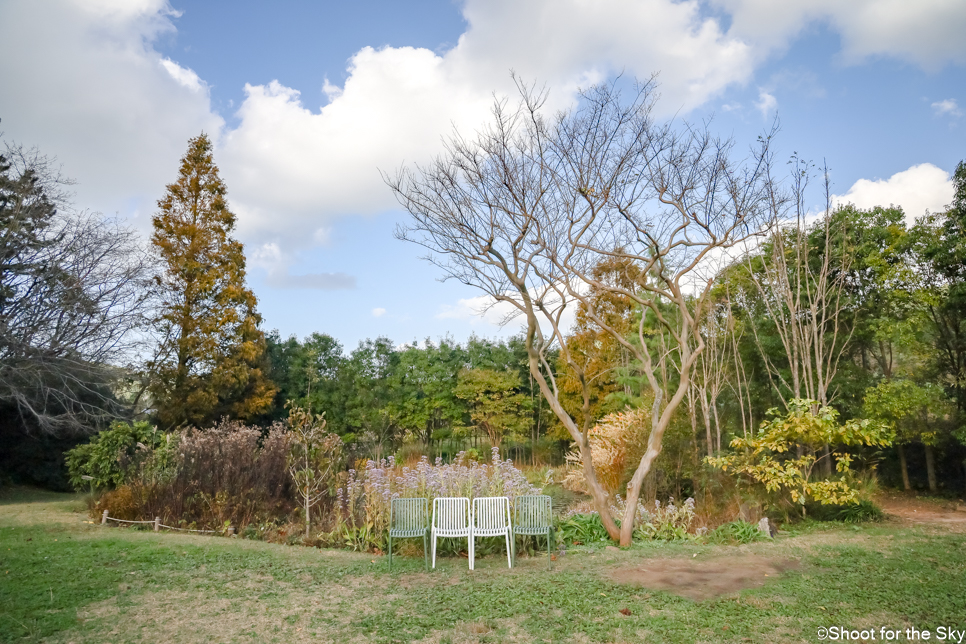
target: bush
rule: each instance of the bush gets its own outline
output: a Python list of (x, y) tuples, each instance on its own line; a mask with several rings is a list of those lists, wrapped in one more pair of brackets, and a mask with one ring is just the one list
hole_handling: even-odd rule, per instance
[(662, 507), (659, 501), (655, 501), (655, 506), (653, 510), (639, 510), (639, 513), (643, 513), (639, 522), (635, 529), (635, 537), (642, 540), (660, 540), (667, 541), (682, 540), (692, 538), (690, 533), (695, 517), (695, 501), (689, 497), (681, 506), (674, 505), (674, 499), (672, 498)]
[[(124, 483), (132, 467), (136, 467), (138, 461), (145, 457), (165, 440), (165, 435), (146, 422), (136, 422), (132, 424), (117, 421), (113, 423), (109, 429), (99, 432), (88, 442), (66, 452), (66, 460), (71, 484), (78, 490), (114, 488)], [(83, 476), (93, 477), (91, 481), (83, 480)]]
[(575, 514), (564, 520), (559, 524), (558, 538), (563, 544), (584, 545), (602, 542), (610, 543), (610, 538), (598, 513), (594, 512), (586, 514)]
[(881, 521), (884, 517), (883, 511), (871, 501), (863, 500), (852, 504), (830, 505), (811, 504), (807, 506), (808, 515), (812, 518), (821, 521), (839, 521), (849, 523), (858, 523), (870, 521)]
[(743, 544), (752, 543), (764, 539), (765, 535), (761, 531), (756, 524), (751, 523), (741, 520), (737, 520), (732, 522), (721, 525), (706, 535), (707, 542), (721, 544), (727, 543), (734, 544)]
[(124, 511), (133, 519), (150, 520), (157, 516), (167, 525), (219, 529), (228, 523), (241, 532), (251, 522), (274, 522), (291, 514), (295, 506), (293, 489), (286, 462), (290, 449), (290, 437), (284, 426), (277, 422), (263, 438), (261, 430), (235, 422), (223, 421), (211, 429), (200, 431), (195, 429), (159, 436), (154, 449), (139, 450), (137, 458), (124, 471), (124, 485), (102, 497), (95, 507), (97, 513), (107, 508), (112, 517), (128, 518), (115, 513)]

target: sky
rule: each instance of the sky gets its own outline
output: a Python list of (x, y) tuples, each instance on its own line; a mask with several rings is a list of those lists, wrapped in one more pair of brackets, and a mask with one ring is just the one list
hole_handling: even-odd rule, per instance
[(75, 206), (122, 218), (147, 238), (157, 201), (176, 176), (190, 137), (209, 134), (248, 260), (248, 283), (257, 296), (265, 330), (277, 329), (282, 336), (329, 333), (351, 351), (363, 339), (385, 336), (399, 343), (441, 338), (506, 337), (520, 330), (516, 322), (500, 327), (498, 313), (479, 314), (487, 300), (469, 286), (439, 280), (440, 270), (421, 259), (421, 248), (394, 238), (393, 231), (406, 217), (380, 174), (429, 160), (454, 131), (469, 134), (486, 123), (494, 97), (514, 95), (511, 73), (548, 88), (551, 109), (572, 106), (578, 89), (621, 75), (645, 79), (658, 73), (660, 118), (704, 123), (745, 150), (778, 119), (781, 127), (774, 146), (778, 159), (796, 156), (829, 166), (835, 200), (863, 207), (896, 204), (911, 218), (942, 209), (952, 200), (951, 174), (966, 152), (966, 3), (960, 0), (437, 0), (270, 2), (264, 0), (0, 0), (0, 137), (56, 158), (64, 175), (74, 178)]

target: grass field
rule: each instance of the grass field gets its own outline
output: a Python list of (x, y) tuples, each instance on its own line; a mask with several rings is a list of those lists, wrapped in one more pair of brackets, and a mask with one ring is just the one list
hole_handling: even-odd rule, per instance
[(936, 642), (939, 627), (966, 630), (966, 534), (951, 526), (890, 523), (858, 526), (807, 525), (772, 542), (738, 546), (681, 544), (637, 546), (627, 550), (570, 551), (547, 571), (545, 557), (522, 558), (512, 571), (499, 555), (481, 559), (471, 574), (463, 558), (444, 558), (433, 573), (424, 573), (421, 556), (395, 558), (391, 574), (384, 556), (283, 546), (243, 540), (101, 527), (89, 522), (80, 497), (19, 490), (0, 498), (0, 641), (100, 642), (818, 642), (820, 628), (874, 629), (877, 642), (883, 627), (903, 630), (897, 641), (906, 641), (905, 628), (929, 629)]

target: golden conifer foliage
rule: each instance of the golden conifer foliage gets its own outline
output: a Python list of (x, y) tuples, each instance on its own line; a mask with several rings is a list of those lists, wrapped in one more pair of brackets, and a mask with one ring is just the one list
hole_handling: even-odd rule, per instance
[(245, 260), (242, 244), (231, 237), (236, 219), (226, 203), (226, 188), (213, 161), (212, 146), (206, 134), (191, 139), (176, 182), (169, 184), (153, 218), (154, 232), (151, 240), (166, 270), (155, 278), (164, 303), (156, 324), (162, 336), (158, 356), (148, 365), (152, 377), (151, 388), (159, 424), (165, 429), (183, 425), (205, 426), (224, 416), (246, 420), (269, 408), (276, 390), (263, 371), (265, 344), (254, 294), (245, 285)]

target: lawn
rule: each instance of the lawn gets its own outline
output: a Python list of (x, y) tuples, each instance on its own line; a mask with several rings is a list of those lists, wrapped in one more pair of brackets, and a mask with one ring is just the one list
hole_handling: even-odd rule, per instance
[(906, 641), (905, 628), (929, 629), (935, 642), (941, 627), (966, 631), (966, 535), (955, 527), (892, 522), (855, 526), (813, 524), (779, 535), (777, 541), (740, 546), (650, 544), (625, 550), (607, 548), (571, 550), (547, 571), (545, 557), (522, 558), (512, 571), (499, 554), (480, 559), (471, 573), (464, 558), (444, 558), (433, 573), (424, 573), (421, 556), (395, 558), (391, 574), (384, 556), (276, 545), (245, 540), (111, 528), (89, 523), (81, 497), (19, 490), (0, 498), (0, 641), (99, 642), (247, 642), (817, 642), (820, 628), (874, 629), (877, 642), (883, 627), (903, 631), (898, 641)]

